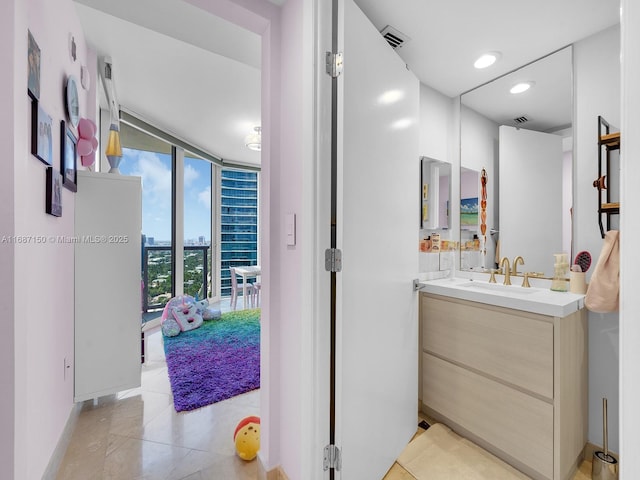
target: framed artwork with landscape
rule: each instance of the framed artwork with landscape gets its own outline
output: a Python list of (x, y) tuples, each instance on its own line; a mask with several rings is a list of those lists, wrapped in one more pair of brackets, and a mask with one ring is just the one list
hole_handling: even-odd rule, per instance
[(460, 204), (460, 223), (461, 227), (478, 226), (478, 197), (474, 197), (470, 198), (461, 199)]

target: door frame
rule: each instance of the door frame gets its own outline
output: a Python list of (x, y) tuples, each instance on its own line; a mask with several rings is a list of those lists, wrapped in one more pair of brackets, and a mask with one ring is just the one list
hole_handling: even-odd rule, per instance
[[(262, 151), (261, 189), (259, 203), (261, 223), (259, 235), (263, 283), (261, 345), (261, 448), (259, 454), (259, 471), (273, 472), (280, 467), (291, 470), (291, 476), (302, 475), (310, 480), (325, 479), (322, 467), (322, 449), (328, 442), (328, 366), (326, 360), (329, 349), (328, 328), (328, 273), (324, 269), (324, 250), (328, 247), (327, 224), (328, 213), (325, 208), (328, 171), (323, 161), (329, 151), (325, 132), (329, 121), (326, 101), (328, 76), (324, 71), (324, 52), (332, 49), (326, 43), (331, 31), (326, 2), (321, 0), (288, 0), (281, 8), (263, 0), (184, 0), (189, 3), (261, 36), (262, 66), (261, 79)], [(293, 272), (283, 273), (280, 261), (279, 228), (284, 214), (278, 190), (281, 173), (282, 141), (289, 136), (287, 126), (303, 132), (305, 147), (302, 162), (302, 183), (312, 188), (304, 189), (301, 210), (296, 221), (297, 236), (300, 240), (300, 270)], [(282, 279), (293, 274), (303, 287), (296, 318), (305, 319), (299, 323), (299, 344), (291, 347), (298, 356), (299, 411), (300, 423), (297, 438), (284, 438), (288, 432), (286, 415), (281, 406), (282, 398), (281, 373), (284, 367), (283, 351), (289, 357), (289, 348), (281, 348), (280, 319), (292, 313), (283, 309), (287, 292), (279, 293)], [(295, 25), (295, 42), (302, 42), (305, 54), (294, 67), (306, 91), (314, 97), (309, 101), (303, 100), (303, 116), (296, 125), (290, 124), (281, 109), (279, 87), (283, 70), (281, 35), (291, 33)]]

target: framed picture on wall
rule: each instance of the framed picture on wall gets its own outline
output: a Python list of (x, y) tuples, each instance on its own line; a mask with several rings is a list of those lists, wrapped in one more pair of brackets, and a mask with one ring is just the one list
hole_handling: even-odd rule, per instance
[(61, 152), (60, 171), (62, 175), (62, 182), (64, 187), (74, 192), (77, 192), (77, 140), (71, 130), (67, 127), (66, 123), (63, 119), (61, 122)]
[(39, 106), (39, 101), (33, 100), (32, 105), (32, 154), (34, 155), (47, 165), (52, 166), (53, 156), (52, 118), (45, 112), (43, 108)]
[(460, 223), (461, 227), (476, 226), (478, 225), (478, 197), (469, 198), (461, 199), (460, 204)]
[(58, 217), (62, 217), (62, 177), (59, 172), (52, 167), (48, 167), (46, 170), (46, 213)]
[(40, 96), (40, 74), (41, 52), (31, 32), (28, 30), (28, 93), (34, 100), (38, 100)]

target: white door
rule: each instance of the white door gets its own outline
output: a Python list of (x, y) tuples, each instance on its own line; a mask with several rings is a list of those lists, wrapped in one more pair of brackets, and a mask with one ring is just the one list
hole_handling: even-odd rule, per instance
[[(562, 138), (556, 135), (505, 126), (499, 128), (499, 149), (500, 167), (499, 178), (501, 199), (519, 199), (514, 202), (501, 201), (499, 205), (500, 239), (500, 257), (506, 256), (511, 262), (518, 255), (523, 255), (525, 264), (520, 271), (543, 272), (548, 276), (553, 275), (554, 253), (572, 253), (563, 247), (563, 237), (557, 233), (563, 231), (563, 209), (569, 210), (569, 205), (563, 206), (563, 163)], [(516, 224), (519, 228), (508, 228)]]
[(342, 271), (337, 274), (336, 318), (337, 328), (336, 443), (342, 454), (341, 478), (345, 480), (380, 480), (416, 431), (418, 404), (418, 350), (417, 295), (411, 287), (418, 270), (419, 192), (419, 82), (352, 0), (344, 0), (344, 19), (339, 46), (344, 55), (344, 70), (338, 81), (338, 167), (337, 246), (343, 253)]

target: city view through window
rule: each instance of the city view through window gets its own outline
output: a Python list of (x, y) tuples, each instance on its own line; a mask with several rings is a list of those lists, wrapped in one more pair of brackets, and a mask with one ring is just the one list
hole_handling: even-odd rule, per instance
[[(220, 293), (222, 297), (231, 296), (229, 267), (257, 265), (258, 193), (256, 172), (221, 168), (219, 179), (221, 183), (221, 199), (213, 199), (212, 169), (219, 168), (206, 160), (188, 156), (184, 157), (184, 183), (179, 190), (172, 187), (172, 167), (171, 146), (154, 138), (154, 151), (127, 148), (123, 138), (123, 157), (120, 167), (121, 174), (142, 176), (142, 257), (141, 274), (144, 311), (162, 308), (175, 293), (172, 260), (172, 195), (174, 190), (184, 198), (184, 262), (175, 268), (182, 268), (184, 281), (183, 289), (184, 293), (200, 299), (217, 295), (215, 281), (218, 273), (221, 280)], [(214, 207), (220, 205), (220, 264), (216, 265), (215, 253), (211, 249), (211, 219), (212, 199)]]

